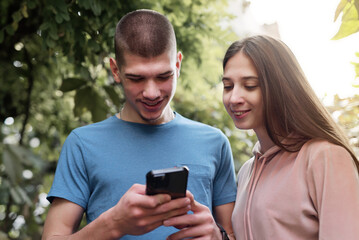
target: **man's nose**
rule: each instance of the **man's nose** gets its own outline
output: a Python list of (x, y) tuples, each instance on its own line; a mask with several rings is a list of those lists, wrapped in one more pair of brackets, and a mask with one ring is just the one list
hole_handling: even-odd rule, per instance
[(143, 95), (145, 98), (152, 99), (152, 100), (158, 98), (160, 95), (160, 90), (158, 85), (155, 80), (153, 80), (151, 79), (147, 81), (144, 88)]

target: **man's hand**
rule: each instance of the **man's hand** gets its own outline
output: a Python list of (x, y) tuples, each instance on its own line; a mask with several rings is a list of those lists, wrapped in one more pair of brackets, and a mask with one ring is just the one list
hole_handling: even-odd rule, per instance
[(189, 211), (191, 207), (190, 203), (191, 201), (189, 197), (172, 200), (170, 196), (166, 194), (160, 194), (152, 196), (145, 195), (145, 185), (135, 184), (128, 190), (114, 207), (103, 213), (96, 219), (80, 230), (76, 231), (82, 217), (84, 210), (78, 205), (64, 199), (59, 198), (54, 200), (53, 204), (50, 209), (46, 220), (42, 239), (100, 239), (107, 240), (118, 239), (125, 235), (141, 235), (151, 231), (163, 224), (163, 221), (169, 218), (185, 214)]
[(168, 236), (167, 240), (177, 240), (190, 237), (194, 239), (202, 239), (215, 240), (222, 239), (219, 228), (218, 228), (208, 207), (205, 206), (195, 201), (192, 194), (187, 191), (187, 195), (191, 200), (191, 209), (194, 214), (189, 214), (178, 216), (165, 220), (164, 223), (165, 226), (172, 226), (177, 227), (180, 231)]
[(112, 224), (112, 229), (116, 229), (118, 232), (117, 236), (132, 235), (141, 235), (151, 231), (162, 225), (164, 220), (169, 218), (186, 214), (191, 208), (191, 201), (188, 197), (171, 200), (171, 197), (167, 194), (159, 194), (151, 196), (145, 195), (145, 186), (143, 185), (135, 184), (127, 191), (116, 205), (107, 212), (107, 216), (110, 224)]

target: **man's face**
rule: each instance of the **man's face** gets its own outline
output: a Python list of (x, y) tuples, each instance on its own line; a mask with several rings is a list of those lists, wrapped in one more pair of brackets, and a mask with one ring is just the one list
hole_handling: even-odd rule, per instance
[(161, 124), (172, 120), (173, 114), (169, 104), (174, 95), (179, 74), (182, 57), (181, 52), (176, 55), (172, 52), (168, 51), (156, 57), (146, 58), (129, 53), (124, 54), (125, 63), (119, 70), (116, 65), (117, 73), (115, 72), (113, 58), (111, 61), (111, 68), (116, 81), (122, 84), (126, 100), (121, 116), (122, 119), (126, 121), (149, 124)]

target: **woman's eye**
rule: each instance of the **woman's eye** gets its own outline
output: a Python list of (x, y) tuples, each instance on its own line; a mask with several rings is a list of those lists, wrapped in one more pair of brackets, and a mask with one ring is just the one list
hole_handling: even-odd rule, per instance
[(257, 88), (257, 85), (252, 85), (248, 86), (245, 86), (245, 88), (249, 90), (253, 90), (253, 89)]
[(233, 86), (231, 85), (224, 85), (224, 89), (227, 90), (229, 90), (233, 88)]

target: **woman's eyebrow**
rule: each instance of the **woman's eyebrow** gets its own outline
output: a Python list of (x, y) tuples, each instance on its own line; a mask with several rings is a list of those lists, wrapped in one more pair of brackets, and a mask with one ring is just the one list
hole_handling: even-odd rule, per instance
[(258, 77), (256, 76), (246, 76), (241, 79), (245, 80), (258, 80)]

